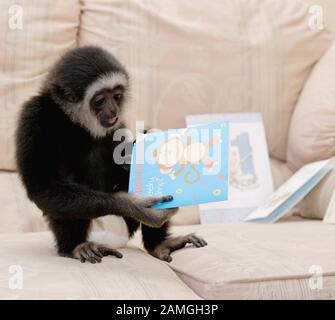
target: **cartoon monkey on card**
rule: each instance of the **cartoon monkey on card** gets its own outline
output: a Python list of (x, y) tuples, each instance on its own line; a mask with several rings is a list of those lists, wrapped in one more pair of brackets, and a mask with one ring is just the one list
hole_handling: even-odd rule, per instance
[(199, 141), (192, 141), (192, 136), (187, 135), (185, 143), (179, 135), (175, 134), (162, 143), (158, 148), (154, 150), (154, 157), (158, 166), (159, 166), (161, 174), (168, 174), (171, 179), (175, 180), (180, 174), (184, 173), (183, 179), (186, 184), (195, 184), (201, 179), (201, 173), (195, 165), (202, 163), (205, 164), (206, 170), (210, 170), (217, 163), (211, 159), (207, 159), (208, 151), (210, 147), (221, 142), (220, 136), (215, 135), (211, 140), (206, 143)]

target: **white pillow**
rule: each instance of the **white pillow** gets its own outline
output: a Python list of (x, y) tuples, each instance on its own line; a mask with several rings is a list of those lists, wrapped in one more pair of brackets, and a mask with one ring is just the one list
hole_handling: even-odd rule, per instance
[[(289, 134), (288, 149), (287, 157), (289, 166), (293, 171), (299, 168), (304, 164), (318, 160), (330, 158), (335, 156), (335, 42), (317, 64), (305, 85), (300, 97), (292, 118)], [(302, 215), (307, 218), (314, 218), (323, 219), (333, 191), (335, 187), (335, 157), (332, 162), (334, 169), (298, 206)]]
[(289, 135), (287, 158), (290, 167), (295, 170), (307, 163), (328, 158), (335, 155), (335, 42), (331, 47), (317, 64), (305, 85), (298, 102), (293, 115), (290, 128)]

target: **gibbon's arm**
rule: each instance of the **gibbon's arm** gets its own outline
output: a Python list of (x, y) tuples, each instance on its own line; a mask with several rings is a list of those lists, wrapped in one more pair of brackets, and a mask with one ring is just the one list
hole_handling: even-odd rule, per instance
[(160, 227), (177, 212), (173, 209), (159, 210), (150, 208), (155, 204), (172, 200), (172, 196), (154, 197), (138, 197), (124, 192), (108, 193), (95, 190), (80, 184), (69, 182), (54, 182), (46, 190), (31, 194), (30, 197), (42, 211), (55, 218), (70, 219), (91, 219), (110, 214), (125, 217), (130, 217), (152, 227)]
[(58, 182), (52, 182), (45, 190), (30, 194), (30, 197), (41, 210), (52, 216), (62, 218), (77, 218), (90, 219), (109, 214), (112, 214), (113, 208), (117, 207), (113, 195), (92, 189), (84, 185), (78, 184), (79, 183), (56, 181)]

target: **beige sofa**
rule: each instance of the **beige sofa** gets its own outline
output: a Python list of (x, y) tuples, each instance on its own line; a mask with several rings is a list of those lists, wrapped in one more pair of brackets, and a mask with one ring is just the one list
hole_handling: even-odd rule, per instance
[[(0, 299), (284, 299), (335, 299), (335, 250), (331, 244), (335, 237), (335, 227), (321, 222), (335, 184), (335, 172), (330, 173), (287, 217), (272, 225), (249, 224), (219, 225), (200, 225), (198, 209), (194, 207), (182, 208), (173, 219), (173, 234), (195, 232), (207, 239), (209, 246), (199, 249), (188, 247), (173, 254), (173, 261), (169, 264), (151, 257), (142, 248), (139, 234), (123, 249), (124, 259), (106, 258), (100, 265), (82, 264), (75, 260), (58, 257), (55, 251), (52, 237), (38, 209), (28, 201), (15, 171), (13, 136), (18, 110), (23, 101), (35, 92), (52, 63), (65, 51), (76, 46), (93, 44), (105, 47), (116, 55), (130, 70), (132, 85), (132, 98), (129, 108), (129, 126), (134, 129), (136, 120), (144, 120), (146, 125), (161, 128), (182, 127), (185, 114), (212, 112), (235, 112), (254, 111), (263, 113), (275, 186), (279, 185), (306, 162), (335, 156), (335, 47), (327, 27), (318, 28), (307, 4), (292, 0), (216, 0), (211, 2), (182, 0), (159, 1), (119, 0), (38, 0), (33, 2), (22, 0), (17, 7), (9, 0), (0, 2), (0, 43), (4, 44), (0, 52), (1, 71), (0, 78), (0, 201)], [(108, 217), (95, 223), (95, 228), (123, 234), (124, 224)], [(23, 274), (22, 288), (12, 287), (13, 277), (18, 270)]]

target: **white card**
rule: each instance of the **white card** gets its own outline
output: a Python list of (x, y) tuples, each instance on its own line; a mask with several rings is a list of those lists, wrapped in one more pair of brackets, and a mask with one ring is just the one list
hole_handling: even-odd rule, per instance
[(309, 191), (311, 191), (326, 174), (330, 172), (331, 168), (329, 165), (330, 160), (324, 160), (305, 165), (300, 169), (288, 180), (259, 207), (252, 212), (245, 220), (246, 221), (259, 220), (263, 222), (274, 222), (287, 213), (291, 208), (305, 197)]

